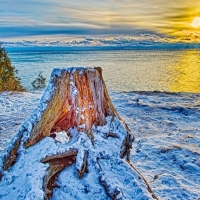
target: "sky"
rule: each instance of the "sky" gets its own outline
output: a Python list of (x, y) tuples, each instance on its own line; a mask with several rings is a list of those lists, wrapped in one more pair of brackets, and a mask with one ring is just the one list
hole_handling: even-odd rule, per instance
[(7, 46), (98, 46), (137, 46), (142, 45), (146, 46), (150, 45), (173, 44), (184, 46), (194, 44), (197, 48), (200, 41), (200, 13), (200, 0), (119, 0), (103, 0), (99, 1), (89, 0), (75, 0), (71, 1), (61, 0), (0, 0), (0, 41)]

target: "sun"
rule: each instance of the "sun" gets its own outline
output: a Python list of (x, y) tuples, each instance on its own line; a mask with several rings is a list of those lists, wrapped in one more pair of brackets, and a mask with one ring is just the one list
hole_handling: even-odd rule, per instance
[(200, 27), (200, 17), (195, 17), (193, 20), (193, 22), (191, 24), (192, 27), (196, 28)]

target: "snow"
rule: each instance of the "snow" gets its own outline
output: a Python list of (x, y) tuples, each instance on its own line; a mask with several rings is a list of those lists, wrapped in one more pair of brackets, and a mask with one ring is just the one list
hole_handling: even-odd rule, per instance
[(114, 97), (113, 100), (118, 110), (133, 132), (136, 138), (131, 153), (131, 160), (136, 168), (139, 170), (150, 184), (153, 190), (158, 197), (163, 200), (172, 199), (196, 199), (200, 198), (200, 167), (199, 163), (200, 159), (200, 124), (199, 120), (200, 114), (200, 94), (179, 94), (142, 92), (134, 93), (113, 93)]
[(55, 139), (54, 137), (55, 140), (64, 144), (68, 142), (69, 142), (70, 137), (68, 135), (66, 131), (59, 131), (61, 132), (57, 132), (53, 133), (55, 134)]
[[(77, 134), (77, 129), (71, 129), (69, 131), (71, 136), (74, 137), (69, 143), (58, 142), (50, 137), (45, 138), (36, 144), (27, 149), (21, 148), (19, 153), (17, 162), (7, 171), (3, 172), (3, 177), (0, 183), (0, 194), (1, 199), (26, 199), (30, 198), (35, 199), (42, 199), (44, 195), (42, 187), (43, 179), (49, 164), (42, 164), (40, 161), (48, 156), (54, 155), (68, 151), (72, 149), (79, 151), (76, 162), (77, 169), (80, 169), (83, 161), (83, 152), (87, 151), (89, 152), (88, 165), (88, 173), (83, 178), (81, 182), (78, 178), (74, 167), (71, 173), (67, 167), (59, 176), (58, 181), (59, 189), (56, 189), (51, 199), (58, 199), (58, 195), (62, 199), (90, 199), (98, 191), (100, 191), (99, 195), (101, 199), (108, 199), (104, 189), (99, 183), (99, 178), (102, 180), (106, 179), (112, 195), (118, 186), (122, 190), (117, 197), (118, 200), (122, 194), (124, 199), (133, 199), (134, 197), (137, 199), (152, 199), (140, 177), (132, 171), (132, 169), (123, 161), (119, 158), (120, 146), (123, 139), (126, 135), (126, 132), (116, 118), (112, 123), (114, 128), (113, 129), (119, 135), (121, 139), (105, 139), (101, 131), (101, 127), (93, 128), (94, 140), (94, 146), (86, 134), (81, 133)], [(111, 117), (107, 117), (108, 122), (105, 126), (109, 130), (108, 126), (110, 126), (111, 121)], [(65, 192), (65, 185), (71, 192), (72, 193)], [(96, 162), (95, 158), (99, 158), (99, 167)], [(122, 171), (126, 173), (126, 176), (121, 174)], [(113, 146), (110, 148), (111, 141)]]
[(78, 92), (74, 82), (73, 81), (73, 77), (71, 74), (70, 79), (70, 95), (72, 98), (72, 100), (73, 104), (77, 96)]
[[(200, 199), (200, 125), (199, 121), (200, 115), (200, 94), (180, 93), (176, 94), (153, 92), (134, 92), (124, 93), (110, 92), (111, 98), (117, 110), (133, 132), (135, 139), (131, 153), (131, 162), (136, 169), (144, 176), (158, 198), (164, 200), (177, 200)], [(101, 182), (105, 181), (108, 184), (110, 193), (121, 189), (126, 193), (119, 193), (117, 197), (127, 199), (146, 199), (150, 197), (146, 190), (144, 183), (136, 173), (123, 160), (119, 159), (119, 153), (120, 143), (124, 136), (124, 129), (117, 119), (110, 125), (110, 119), (107, 117), (107, 125), (93, 129), (93, 133), (95, 137), (94, 146), (90, 142), (85, 134), (78, 134), (76, 129), (69, 129), (72, 137), (69, 141), (62, 139), (67, 133), (59, 133), (57, 141), (48, 137), (26, 150), (20, 147), (20, 156), (18, 162), (5, 173), (0, 184), (0, 199), (43, 199), (42, 181), (49, 164), (43, 164), (39, 162), (45, 156), (67, 151), (70, 147), (76, 149), (78, 146), (82, 148), (77, 155), (77, 163), (63, 170), (58, 177), (57, 184), (63, 187), (54, 189), (52, 200), (57, 199), (109, 199), (106, 194), (104, 189), (99, 183), (98, 175), (99, 173)], [(29, 120), (33, 121), (41, 117), (36, 108), (31, 118), (29, 116), (39, 102), (43, 91), (37, 91), (33, 92), (17, 93), (8, 92), (0, 94), (0, 153), (3, 158), (6, 152), (2, 149), (9, 149), (10, 144), (9, 141), (14, 142), (18, 135), (17, 129), (26, 127), (28, 133), (32, 128), (32, 124)], [(88, 159), (89, 165), (88, 173), (83, 176), (81, 181), (77, 178), (76, 170), (81, 168), (84, 152), (86, 150), (90, 151)], [(117, 134), (118, 138), (111, 138), (105, 139), (105, 134), (111, 131)], [(43, 96), (41, 101), (47, 101), (51, 96)], [(94, 156), (98, 158), (99, 165), (93, 160)], [(125, 172), (122, 177), (121, 171)]]

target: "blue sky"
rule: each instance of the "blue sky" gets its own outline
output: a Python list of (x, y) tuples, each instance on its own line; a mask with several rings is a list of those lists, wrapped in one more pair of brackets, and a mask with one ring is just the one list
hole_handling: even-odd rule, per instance
[(103, 0), (99, 1), (89, 0), (77, 0), (69, 1), (59, 0), (55, 1), (51, 0), (1, 0), (0, 3), (0, 40), (7, 46), (21, 46), (26, 45), (31, 46), (52, 46), (95, 45), (99, 46), (104, 45), (140, 45), (144, 43), (151, 45), (167, 43), (200, 43), (200, 25), (196, 27), (192, 27), (192, 21), (196, 18), (200, 17), (200, 0), (156, 0), (152, 1), (148, 0)]

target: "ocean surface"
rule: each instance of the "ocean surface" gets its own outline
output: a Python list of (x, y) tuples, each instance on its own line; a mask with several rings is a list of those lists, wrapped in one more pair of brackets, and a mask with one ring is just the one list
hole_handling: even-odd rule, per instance
[(124, 92), (137, 91), (151, 91), (174, 92), (185, 92), (200, 93), (200, 50), (128, 50), (106, 51), (51, 51), (53, 50), (45, 51), (36, 51), (28, 50), (26, 51), (9, 51), (9, 56), (11, 59), (12, 63), (18, 71), (18, 74), (24, 87), (29, 90), (33, 89), (31, 83), (38, 75), (40, 71), (44, 77), (48, 80), (53, 68), (64, 68), (72, 66), (98, 67), (102, 67), (103, 71), (103, 75), (108, 89), (110, 91)]

